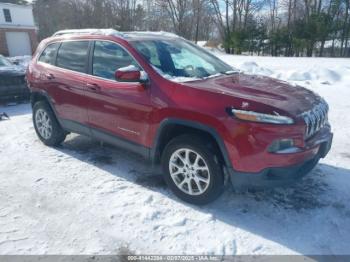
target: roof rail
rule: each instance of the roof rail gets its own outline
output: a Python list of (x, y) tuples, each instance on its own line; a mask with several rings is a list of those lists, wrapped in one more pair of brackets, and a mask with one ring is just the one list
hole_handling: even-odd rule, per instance
[(150, 35), (157, 36), (171, 37), (176, 38), (181, 38), (180, 36), (174, 33), (162, 31), (154, 32), (156, 31), (131, 31), (129, 32), (125, 32), (125, 35), (131, 34), (141, 36), (146, 36)]
[(70, 35), (74, 34), (75, 35), (87, 34), (102, 35), (111, 35), (116, 36), (123, 37), (123, 33), (113, 29), (69, 29), (67, 30), (61, 30), (54, 33), (53, 36), (57, 36)]
[(69, 29), (67, 30), (60, 30), (53, 34), (53, 36), (74, 35), (81, 35), (86, 34), (111, 36), (115, 36), (123, 38), (127, 38), (137, 36), (146, 36), (144, 37), (151, 36), (159, 36), (177, 38), (181, 38), (180, 36), (173, 33), (166, 32), (162, 31), (158, 32), (148, 31), (140, 31), (122, 32), (112, 29)]

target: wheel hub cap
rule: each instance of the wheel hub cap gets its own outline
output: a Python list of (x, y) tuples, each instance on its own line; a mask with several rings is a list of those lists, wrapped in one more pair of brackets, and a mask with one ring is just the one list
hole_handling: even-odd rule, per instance
[(42, 109), (38, 109), (36, 112), (35, 119), (36, 126), (40, 135), (45, 139), (50, 139), (50, 138), (52, 134), (52, 126), (51, 121), (47, 112)]
[(185, 148), (177, 150), (171, 155), (169, 165), (169, 169), (171, 177), (177, 187), (182, 191), (187, 194), (192, 195), (200, 195), (204, 193), (207, 189), (209, 185), (210, 181), (210, 174), (208, 166), (202, 156), (193, 150)]

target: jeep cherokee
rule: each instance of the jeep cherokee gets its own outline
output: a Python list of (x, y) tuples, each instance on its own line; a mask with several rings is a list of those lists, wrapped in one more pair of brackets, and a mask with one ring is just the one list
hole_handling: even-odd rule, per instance
[(236, 189), (252, 187), (256, 188), (289, 184), (308, 173), (330, 149), (333, 136), (328, 121), (328, 105), (322, 98), (311, 91), (273, 78), (240, 73), (207, 51), (184, 39), (170, 33), (130, 32), (121, 33), (110, 29), (89, 29), (85, 30), (64, 30), (41, 42), (28, 68), (27, 78), (30, 89), (35, 131), (42, 142), (49, 146), (55, 146), (63, 142), (69, 132), (79, 133), (133, 151), (162, 166), (165, 181), (177, 196), (185, 201), (196, 204), (205, 204), (217, 198), (223, 190), (228, 177)]

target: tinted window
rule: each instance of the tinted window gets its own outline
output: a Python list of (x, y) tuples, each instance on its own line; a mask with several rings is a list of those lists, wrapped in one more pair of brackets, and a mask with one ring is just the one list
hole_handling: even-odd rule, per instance
[(12, 20), (11, 14), (9, 9), (3, 9), (3, 13), (5, 18), (5, 22), (10, 22), (11, 24)]
[(62, 43), (60, 49), (59, 47), (56, 65), (59, 67), (79, 72), (85, 72), (85, 67), (87, 59), (88, 47), (89, 44), (88, 41), (73, 41), (69, 42), (64, 42)]
[(115, 71), (120, 68), (126, 67), (132, 65), (138, 66), (132, 56), (128, 53), (120, 46), (114, 43), (101, 41), (96, 41), (94, 50), (93, 59), (93, 66), (92, 71), (93, 75), (98, 76), (104, 78), (115, 80)]
[(54, 65), (55, 63), (55, 58), (57, 50), (59, 46), (59, 43), (56, 43), (48, 45), (42, 53), (39, 59), (39, 61), (50, 64)]

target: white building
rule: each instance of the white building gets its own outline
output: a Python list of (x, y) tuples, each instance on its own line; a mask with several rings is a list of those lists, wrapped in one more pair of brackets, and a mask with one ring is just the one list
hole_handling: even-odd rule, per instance
[(37, 36), (36, 31), (37, 29), (34, 22), (33, 14), (31, 5), (18, 5), (6, 3), (0, 3), (0, 54), (7, 56), (30, 55), (34, 52), (37, 45)]

